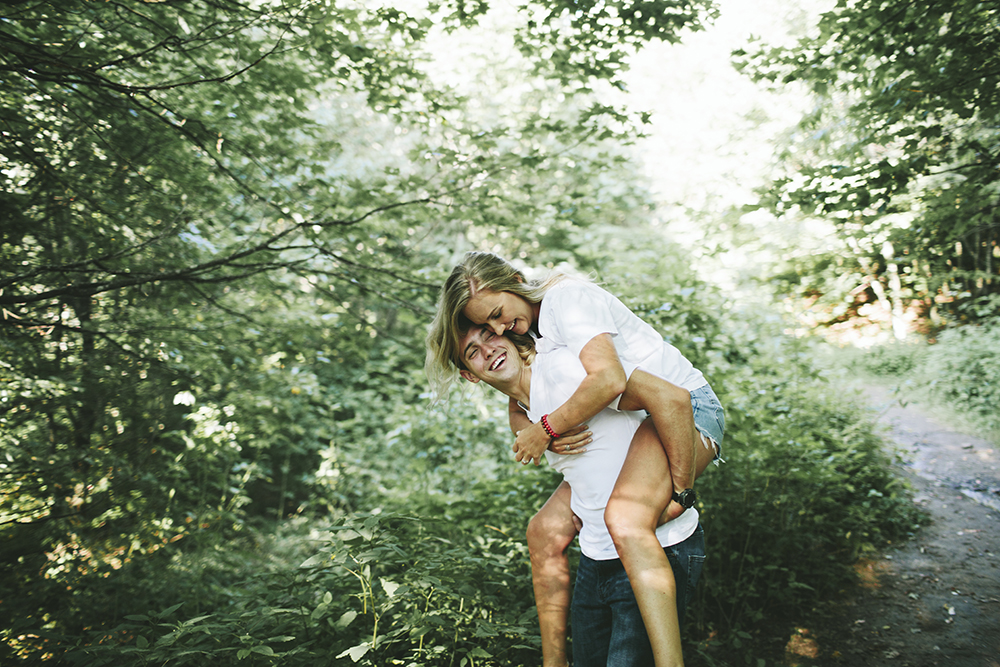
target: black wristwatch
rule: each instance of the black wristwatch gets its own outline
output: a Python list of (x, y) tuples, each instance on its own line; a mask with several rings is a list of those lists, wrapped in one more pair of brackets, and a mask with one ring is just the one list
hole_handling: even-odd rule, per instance
[(692, 508), (697, 500), (695, 489), (689, 488), (679, 492), (674, 491), (672, 496), (673, 500), (677, 502), (686, 509)]

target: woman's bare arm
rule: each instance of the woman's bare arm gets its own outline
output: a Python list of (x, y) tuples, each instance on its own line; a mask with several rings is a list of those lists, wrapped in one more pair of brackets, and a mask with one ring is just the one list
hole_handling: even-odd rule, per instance
[[(565, 403), (548, 415), (547, 420), (553, 430), (562, 435), (596, 415), (625, 391), (627, 379), (610, 334), (602, 333), (590, 340), (581, 351), (580, 358), (587, 374), (577, 389)], [(519, 432), (515, 445), (516, 459), (522, 463), (537, 462), (547, 447), (550, 439), (541, 423), (530, 425)]]

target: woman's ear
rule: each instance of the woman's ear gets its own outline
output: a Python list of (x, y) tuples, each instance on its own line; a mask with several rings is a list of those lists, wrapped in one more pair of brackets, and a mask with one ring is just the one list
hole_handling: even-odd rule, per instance
[(477, 383), (481, 380), (469, 371), (465, 370), (460, 370), (459, 373), (461, 377), (470, 382)]

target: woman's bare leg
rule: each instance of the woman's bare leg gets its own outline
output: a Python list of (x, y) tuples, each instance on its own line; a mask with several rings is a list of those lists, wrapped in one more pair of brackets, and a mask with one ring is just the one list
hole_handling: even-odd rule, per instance
[[(655, 534), (655, 527), (665, 523), (673, 488), (671, 480), (670, 466), (651, 416), (637, 430), (605, 512), (605, 520), (633, 588), (649, 636), (657, 667), (675, 667), (683, 664), (677, 613), (676, 586), (669, 561)], [(714, 448), (701, 446), (700, 435), (695, 434), (699, 445), (695, 449), (694, 465), (696, 476), (702, 473), (715, 456)]]
[[(714, 447), (705, 447), (694, 423), (690, 392), (659, 377), (638, 369), (630, 376), (618, 407), (623, 410), (644, 410), (648, 412), (657, 432), (659, 440), (669, 462), (672, 484), (675, 489), (691, 488), (696, 480), (715, 456)], [(682, 514), (684, 509), (668, 495), (669, 502), (663, 513), (661, 524)]]
[(577, 534), (577, 529), (570, 506), (571, 488), (564, 480), (544, 505), (528, 523), (527, 540), (531, 564), (533, 586), (543, 650), (543, 667), (566, 667), (568, 663), (566, 647), (567, 625), (571, 596), (571, 584), (567, 549)]
[[(710, 440), (708, 445), (701, 441), (700, 433), (696, 436), (699, 440), (695, 456), (695, 479), (699, 478), (704, 471), (708, 468), (710, 463), (714, 460), (717, 452), (715, 447)], [(684, 512), (675, 511), (680, 507), (677, 502), (670, 502), (663, 510), (657, 524), (659, 526), (679, 516)]]
[(605, 512), (605, 521), (630, 581), (644, 622), (653, 652), (656, 667), (678, 667), (684, 664), (677, 611), (676, 584), (669, 561), (655, 534), (655, 529), (672, 493), (669, 465), (651, 419), (647, 419), (637, 430)]

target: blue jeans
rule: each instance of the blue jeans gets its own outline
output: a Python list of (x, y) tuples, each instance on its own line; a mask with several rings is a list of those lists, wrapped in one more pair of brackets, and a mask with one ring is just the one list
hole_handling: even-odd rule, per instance
[[(654, 663), (652, 651), (632, 588), (620, 560), (596, 561), (581, 555), (573, 595), (571, 616), (573, 667), (653, 667)], [(695, 532), (685, 541), (665, 549), (675, 577), (677, 593), (678, 616), (682, 625), (687, 605), (691, 602), (705, 560), (704, 533), (700, 523)]]

